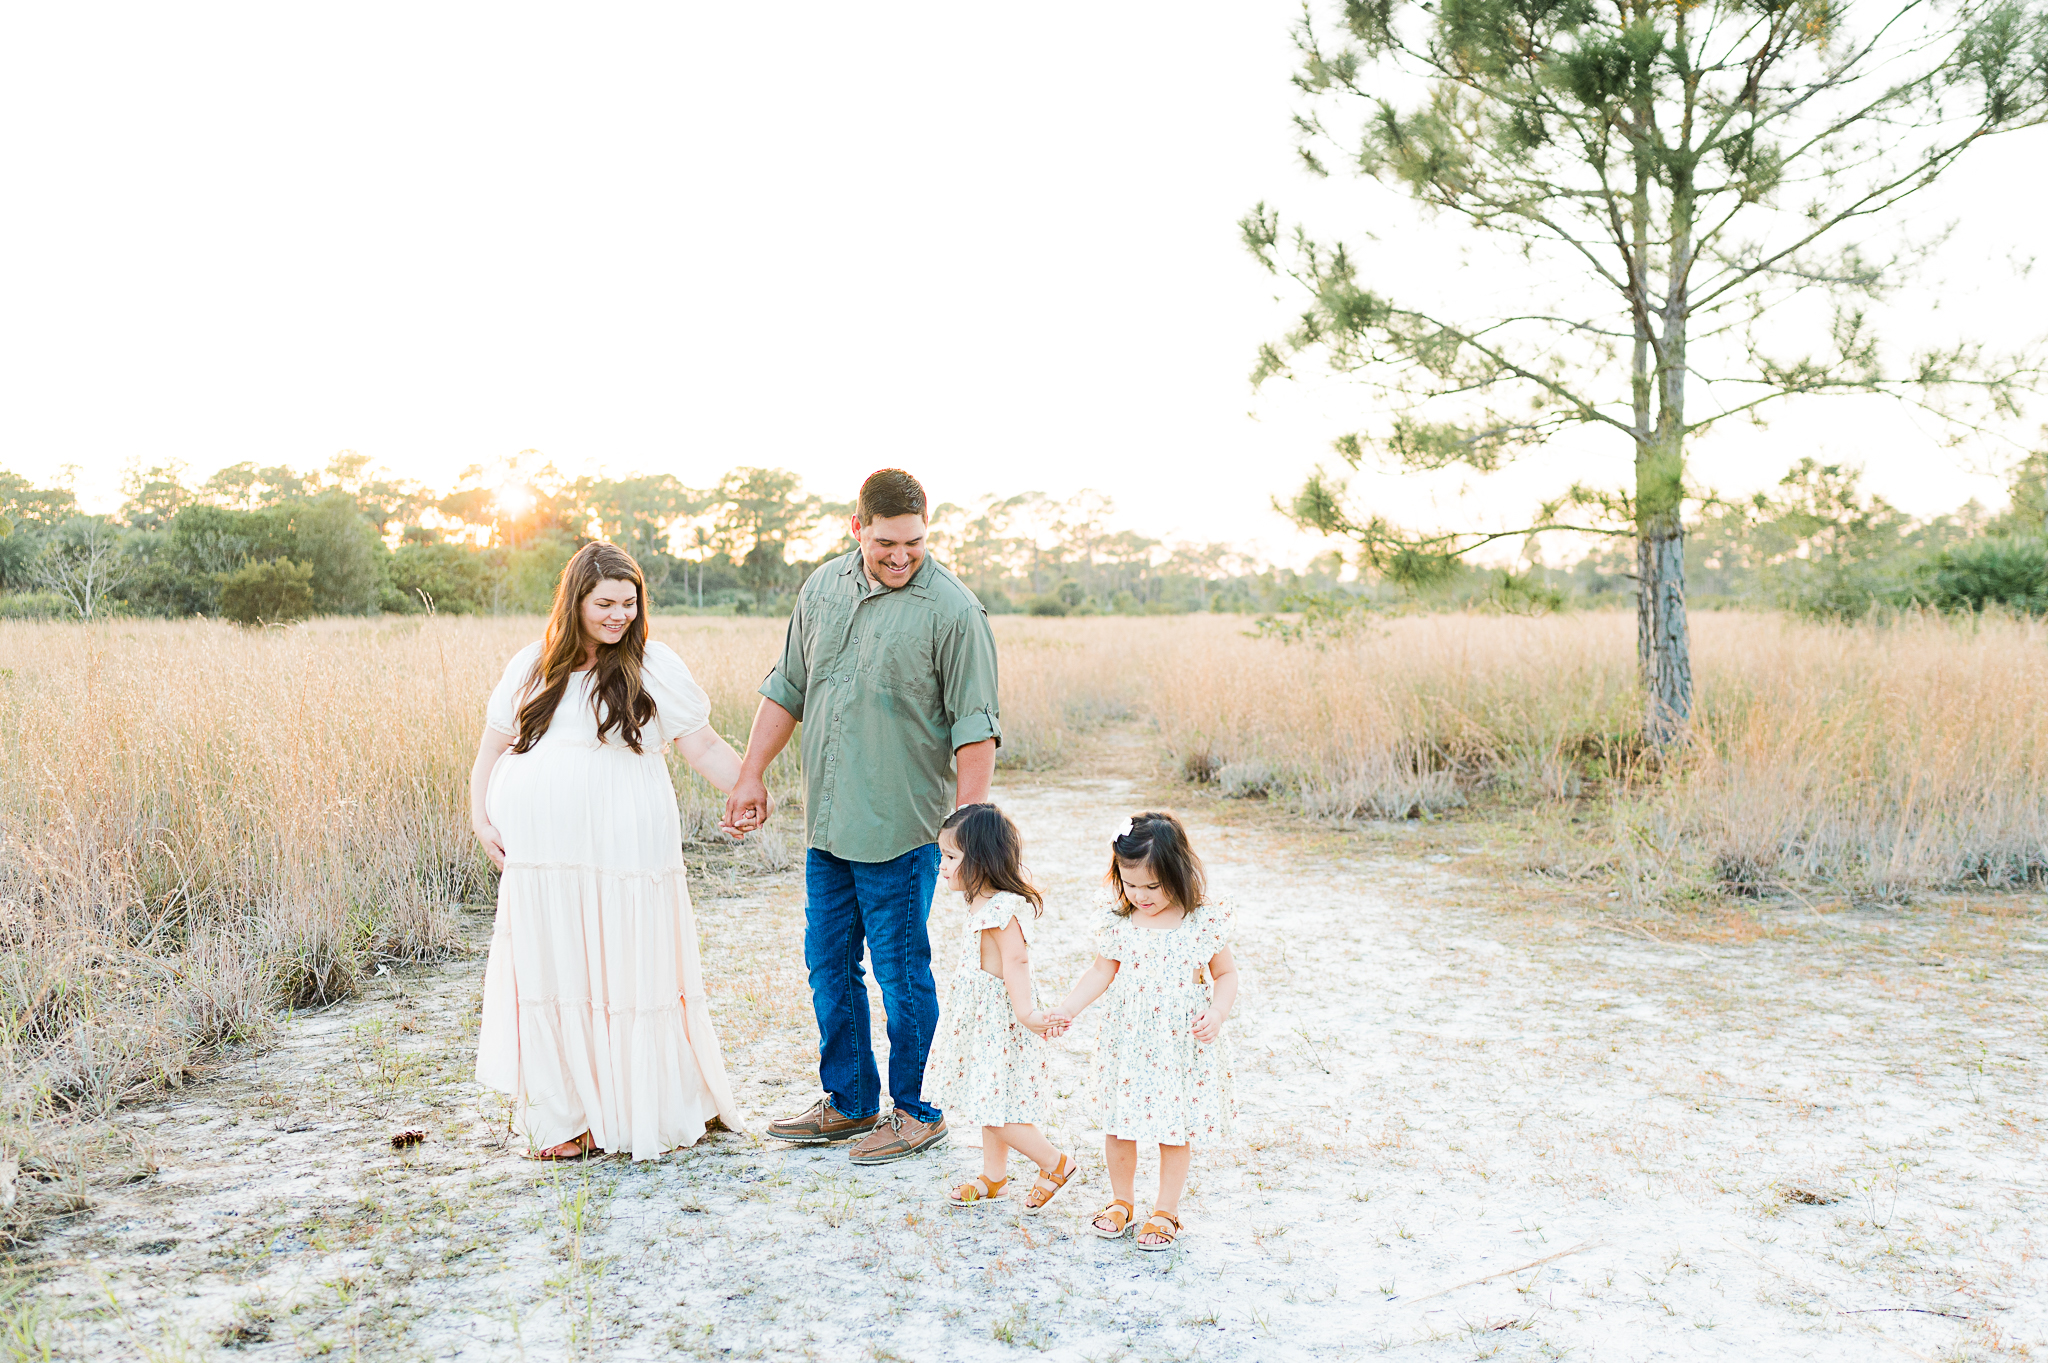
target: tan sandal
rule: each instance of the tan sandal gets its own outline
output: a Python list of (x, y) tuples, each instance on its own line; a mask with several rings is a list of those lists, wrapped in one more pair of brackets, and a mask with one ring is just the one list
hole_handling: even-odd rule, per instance
[(993, 1181), (985, 1175), (978, 1175), (973, 1180), (954, 1187), (948, 1195), (948, 1206), (954, 1208), (968, 1208), (981, 1207), (999, 1198), (1003, 1190), (1011, 1180), (1007, 1177)]
[[(1182, 1229), (1181, 1223), (1173, 1214), (1155, 1210), (1139, 1230), (1136, 1246), (1140, 1251), (1163, 1251), (1171, 1248)], [(1153, 1235), (1164, 1237), (1155, 1243), (1146, 1243), (1145, 1235)]]
[[(571, 1162), (584, 1159), (596, 1151), (595, 1142), (587, 1130), (572, 1140), (544, 1150), (525, 1152), (524, 1158), (537, 1161), (552, 1162)], [(565, 1146), (574, 1146), (571, 1153), (557, 1153)]]
[(1053, 1171), (1040, 1170), (1032, 1188), (1027, 1191), (1023, 1200), (1023, 1212), (1033, 1215), (1038, 1214), (1078, 1171), (1078, 1164), (1063, 1152)]
[[(1106, 1239), (1120, 1239), (1131, 1231), (1135, 1210), (1133, 1204), (1120, 1198), (1112, 1201), (1092, 1218), (1091, 1226), (1097, 1236)], [(1114, 1229), (1106, 1228), (1099, 1223), (1107, 1217), (1115, 1222)]]

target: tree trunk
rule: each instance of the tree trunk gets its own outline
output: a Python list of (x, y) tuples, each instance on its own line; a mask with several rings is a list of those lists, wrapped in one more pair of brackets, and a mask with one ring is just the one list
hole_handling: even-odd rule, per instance
[(1674, 418), (1669, 393), (1654, 440), (1638, 447), (1636, 470), (1636, 523), (1638, 535), (1638, 658), (1645, 705), (1643, 733), (1654, 750), (1666, 750), (1682, 735), (1692, 709), (1692, 682), (1684, 591), (1683, 471), (1682, 428)]
[(1644, 732), (1649, 743), (1661, 751), (1678, 739), (1691, 715), (1692, 697), (1688, 626), (1684, 595), (1683, 529), (1675, 515), (1666, 522), (1648, 528), (1638, 538), (1638, 654), (1645, 699)]
[[(1693, 693), (1684, 587), (1683, 531), (1685, 411), (1688, 370), (1688, 278), (1692, 261), (1693, 199), (1691, 158), (1692, 96), (1688, 95), (1682, 142), (1686, 154), (1670, 156), (1665, 163), (1671, 186), (1670, 230), (1660, 322), (1661, 342), (1655, 349), (1656, 430), (1650, 442), (1637, 444), (1636, 507), (1638, 538), (1638, 647), (1645, 706), (1644, 737), (1661, 755), (1682, 739), (1691, 714)], [(1685, 40), (1684, 6), (1678, 8), (1676, 35), (1682, 51)], [(1647, 320), (1649, 298), (1644, 296), (1638, 316), (1639, 337)], [(1650, 261), (1646, 242), (1640, 266), (1646, 275)], [(1638, 431), (1646, 414), (1638, 396)]]

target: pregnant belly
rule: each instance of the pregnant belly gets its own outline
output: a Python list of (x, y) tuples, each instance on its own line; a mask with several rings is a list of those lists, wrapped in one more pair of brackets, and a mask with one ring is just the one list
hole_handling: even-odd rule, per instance
[(504, 842), (508, 863), (588, 865), (616, 871), (660, 871), (682, 866), (677, 802), (665, 764), (657, 754), (636, 755), (624, 748), (543, 744), (526, 753), (504, 755), (493, 770), (485, 809)]

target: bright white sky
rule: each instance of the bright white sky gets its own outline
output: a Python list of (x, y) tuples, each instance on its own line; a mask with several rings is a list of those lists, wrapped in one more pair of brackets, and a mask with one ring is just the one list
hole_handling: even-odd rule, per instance
[[(941, 501), (1027, 490), (1109, 492), (1124, 523), (1160, 537), (1254, 541), (1284, 560), (1315, 551), (1264, 506), (1291, 491), (1357, 417), (1359, 396), (1330, 381), (1247, 389), (1255, 344), (1284, 327), (1289, 307), (1238, 244), (1235, 220), (1260, 198), (1313, 213), (1328, 234), (1380, 233), (1375, 279), (1398, 284), (1404, 244), (1429, 240), (1405, 205), (1349, 180), (1316, 187), (1294, 168), (1290, 132), (1293, 0), (1110, 5), (1053, 2), (1030, 7), (947, 5), (16, 5), (0, 18), (0, 161), (11, 205), (0, 226), (0, 465), (44, 480), (73, 464), (87, 505), (110, 508), (125, 464), (181, 461), (195, 478), (240, 459), (316, 467), (344, 447), (433, 485), (532, 447), (569, 472), (666, 472), (703, 484), (734, 464), (784, 465), (833, 498), (883, 463), (911, 467)], [(2008, 448), (1945, 449), (1894, 410), (1816, 403), (1764, 434), (1731, 428), (1695, 451), (1700, 480), (1731, 494), (1767, 484), (1804, 452), (1868, 465), (1870, 486), (1922, 514), (2000, 495)], [(2048, 162), (2048, 140), (2033, 132), (1992, 147), (1923, 210), (1958, 220), (1942, 286), (1915, 295), (2007, 343), (2048, 327), (2048, 284), (2009, 271), (2048, 198), (2017, 166)], [(1368, 477), (1356, 485), (1398, 521), (1507, 521), (1575, 477), (1622, 483), (1628, 452), (1610, 437), (1495, 479)]]

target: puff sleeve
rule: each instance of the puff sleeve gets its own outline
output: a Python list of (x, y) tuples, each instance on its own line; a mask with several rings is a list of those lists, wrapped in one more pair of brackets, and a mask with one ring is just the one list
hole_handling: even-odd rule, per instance
[(516, 740), (519, 734), (518, 711), (524, 691), (538, 659), (542, 645), (538, 640), (513, 655), (487, 702), (485, 721), (488, 729)]
[(643, 684), (655, 702), (661, 744), (665, 745), (703, 728), (710, 720), (710, 701), (678, 654), (666, 644), (652, 641), (647, 647), (643, 662), (642, 675)]
[(978, 907), (969, 909), (966, 928), (971, 931), (1003, 928), (1014, 917), (1018, 922), (1028, 944), (1033, 938), (1033, 921), (1036, 915), (1030, 903), (1019, 895), (1003, 892), (992, 896)]
[(1097, 956), (1122, 963), (1128, 959), (1129, 943), (1128, 934), (1131, 930), (1127, 919), (1116, 914), (1105, 902), (1099, 906), (1093, 944)]
[(1212, 902), (1202, 906), (1195, 927), (1197, 931), (1194, 947), (1197, 964), (1205, 964), (1219, 952), (1231, 946), (1236, 927), (1234, 909), (1228, 903)]

